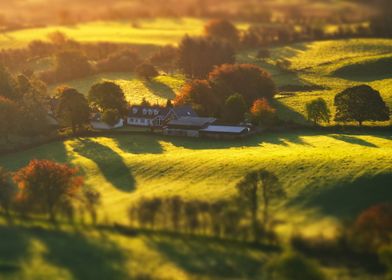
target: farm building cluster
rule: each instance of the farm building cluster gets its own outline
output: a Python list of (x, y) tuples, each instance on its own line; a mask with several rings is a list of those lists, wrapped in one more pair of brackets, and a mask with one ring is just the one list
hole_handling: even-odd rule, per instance
[(199, 117), (193, 109), (189, 106), (170, 107), (148, 106), (135, 105), (129, 107), (127, 118), (121, 118), (116, 125), (110, 126), (102, 121), (100, 113), (95, 113), (90, 123), (93, 129), (100, 130), (109, 130), (127, 126), (147, 128), (160, 131), (165, 135), (192, 137), (203, 137), (220, 139), (224, 138), (228, 139), (243, 138), (250, 134), (251, 128), (245, 125), (221, 125), (217, 124), (217, 119), (213, 118)]

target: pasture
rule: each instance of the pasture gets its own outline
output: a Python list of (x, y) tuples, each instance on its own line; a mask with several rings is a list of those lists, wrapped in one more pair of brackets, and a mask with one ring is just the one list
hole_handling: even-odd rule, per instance
[[(196, 139), (171, 138), (140, 134), (77, 139), (53, 143), (0, 158), (0, 165), (13, 171), (27, 164), (33, 158), (57, 160), (77, 166), (85, 177), (87, 184), (96, 188), (102, 193), (103, 201), (99, 211), (99, 220), (103, 227), (99, 229), (93, 229), (83, 225), (51, 227), (39, 220), (27, 221), (17, 221), (12, 227), (0, 225), (0, 232), (3, 241), (0, 245), (0, 275), (2, 279), (40, 279), (44, 278), (83, 279), (94, 277), (109, 279), (204, 279), (230, 278), (257, 279), (264, 263), (279, 252), (272, 248), (198, 238), (190, 238), (161, 233), (121, 231), (109, 226), (115, 223), (128, 226), (127, 209), (137, 199), (143, 197), (161, 197), (179, 195), (187, 199), (196, 198), (208, 201), (235, 196), (235, 183), (251, 170), (265, 168), (276, 173), (287, 193), (287, 198), (274, 204), (274, 216), (281, 222), (277, 229), (282, 238), (300, 230), (304, 235), (333, 237), (340, 222), (354, 218), (361, 210), (375, 203), (390, 201), (392, 197), (391, 181), (392, 177), (392, 136), (389, 132), (372, 135), (336, 134), (317, 135), (310, 133), (268, 134), (237, 142), (200, 141)], [(338, 275), (349, 275), (346, 267), (324, 267), (325, 272), (332, 277)], [(366, 272), (361, 271), (362, 279), (368, 279)]]

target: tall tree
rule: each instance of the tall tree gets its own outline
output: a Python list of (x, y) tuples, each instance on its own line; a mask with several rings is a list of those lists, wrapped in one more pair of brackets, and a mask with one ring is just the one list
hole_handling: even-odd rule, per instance
[(228, 97), (224, 105), (223, 114), (224, 119), (228, 122), (234, 123), (238, 123), (244, 120), (244, 117), (247, 110), (247, 106), (245, 100), (242, 95), (238, 94), (235, 94)]
[(186, 35), (181, 42), (179, 48), (179, 66), (188, 77), (195, 78), (205, 78), (214, 67), (227, 63), (235, 63), (235, 53), (232, 47), (228, 44), (218, 40), (202, 38), (193, 38)]
[(18, 131), (19, 109), (17, 103), (9, 99), (0, 96), (0, 133), (3, 137), (7, 144), (9, 141), (9, 135), (14, 134)]
[(73, 134), (76, 134), (77, 128), (88, 122), (89, 118), (89, 108), (88, 103), (84, 95), (77, 91), (76, 89), (64, 87), (58, 89), (58, 100), (57, 115), (64, 125), (71, 126)]
[(26, 166), (14, 174), (14, 179), (18, 186), (19, 192), (19, 199), (32, 210), (43, 211), (49, 214), (49, 217), (52, 222), (56, 222), (56, 215), (64, 204), (69, 204), (78, 194), (81, 190), (83, 183), (82, 177), (78, 176), (78, 170), (70, 167), (66, 164), (62, 164), (47, 160), (33, 160)]
[(258, 214), (260, 207), (260, 200), (263, 205), (263, 223), (265, 228), (267, 227), (270, 219), (269, 208), (272, 199), (281, 198), (285, 196), (285, 192), (275, 174), (266, 170), (259, 170), (248, 173), (237, 185), (237, 188), (240, 198), (243, 203), (244, 207), (248, 208), (250, 212), (252, 224), (252, 228), (255, 242), (259, 241), (259, 221)]
[(335, 120), (342, 122), (357, 121), (360, 126), (362, 125), (364, 121), (388, 121), (390, 118), (390, 111), (379, 92), (367, 85), (361, 85), (359, 86), (351, 87), (339, 93), (335, 96), (334, 104), (336, 107), (336, 111)]
[(17, 90), (17, 83), (15, 79), (11, 74), (6, 67), (0, 64), (0, 96), (2, 96), (12, 100), (15, 100), (19, 98), (19, 93)]
[(326, 102), (323, 98), (318, 98), (318, 99), (311, 101), (306, 104), (306, 109), (308, 120), (313, 122), (316, 125), (320, 123), (321, 122), (325, 122), (329, 123), (330, 122), (330, 118), (331, 116), (330, 111)]
[(127, 105), (124, 93), (120, 86), (112, 82), (104, 82), (93, 85), (89, 92), (88, 96), (88, 100), (91, 106), (97, 108), (102, 112), (108, 109), (114, 109), (121, 113), (121, 114), (125, 113), (126, 107)]
[(248, 64), (233, 64), (235, 65), (226, 64), (215, 68), (209, 75), (209, 80), (222, 100), (226, 100), (230, 95), (238, 93), (243, 96), (249, 107), (258, 98), (272, 99), (275, 94), (275, 85), (269, 73), (265, 70), (257, 66)]
[(235, 25), (229, 21), (224, 19), (220, 19), (218, 20), (212, 20), (207, 23), (204, 28), (206, 36), (212, 38), (216, 39), (221, 40), (234, 46), (238, 45), (239, 39), (239, 32)]
[(159, 73), (155, 67), (152, 64), (144, 63), (136, 67), (136, 72), (138, 76), (145, 80), (149, 81), (153, 78), (157, 77), (159, 74)]

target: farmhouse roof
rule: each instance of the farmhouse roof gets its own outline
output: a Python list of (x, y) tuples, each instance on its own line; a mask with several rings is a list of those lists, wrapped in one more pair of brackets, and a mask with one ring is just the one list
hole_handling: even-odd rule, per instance
[(128, 113), (128, 117), (145, 118), (149, 119), (153, 119), (161, 115), (164, 109), (164, 108), (156, 106), (144, 106), (134, 105), (136, 106), (131, 106)]
[(205, 128), (200, 130), (200, 132), (215, 133), (223, 133), (236, 134), (240, 134), (245, 132), (249, 132), (251, 130), (247, 127), (243, 126), (225, 126), (213, 125), (209, 125), (209, 126)]
[(168, 126), (174, 126), (189, 127), (193, 127), (197, 128), (204, 127), (204, 126), (215, 122), (216, 120), (215, 118), (197, 117), (180, 117), (179, 119), (171, 120), (168, 124)]

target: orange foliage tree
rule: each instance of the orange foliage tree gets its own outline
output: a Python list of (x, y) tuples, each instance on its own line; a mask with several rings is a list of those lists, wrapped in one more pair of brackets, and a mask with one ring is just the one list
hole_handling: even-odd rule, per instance
[(377, 248), (385, 244), (389, 244), (392, 240), (392, 203), (387, 203), (383, 204), (379, 204), (371, 207), (362, 212), (357, 218), (354, 225), (354, 238), (361, 244), (371, 248)]
[(256, 125), (262, 125), (269, 126), (273, 124), (275, 122), (276, 118), (276, 109), (271, 106), (267, 99), (263, 98), (265, 99), (257, 99), (253, 104), (250, 110), (250, 121)]
[(57, 211), (61, 210), (69, 210), (73, 200), (78, 198), (80, 192), (83, 185), (83, 178), (77, 175), (78, 170), (65, 164), (61, 164), (47, 160), (33, 160), (26, 166), (14, 174), (14, 179), (17, 184), (19, 192), (18, 197), (18, 201), (23, 203), (27, 209), (40, 211), (48, 214), (51, 221), (55, 223)]

